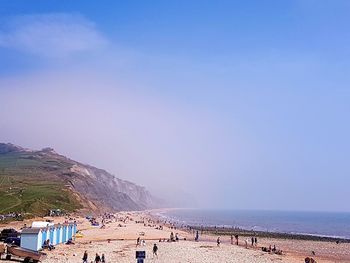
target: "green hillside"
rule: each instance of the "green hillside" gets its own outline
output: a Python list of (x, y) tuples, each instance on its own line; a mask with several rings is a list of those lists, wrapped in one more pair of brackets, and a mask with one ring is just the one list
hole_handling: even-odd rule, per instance
[(21, 151), (15, 152), (11, 152), (0, 152), (0, 214), (11, 212), (23, 213), (27, 217), (34, 215), (45, 215), (49, 209), (53, 209), (57, 208), (62, 209), (68, 212), (81, 208), (81, 206), (67, 185), (66, 176), (61, 176), (69, 172), (71, 165), (68, 160), (53, 158), (43, 152), (31, 152)]

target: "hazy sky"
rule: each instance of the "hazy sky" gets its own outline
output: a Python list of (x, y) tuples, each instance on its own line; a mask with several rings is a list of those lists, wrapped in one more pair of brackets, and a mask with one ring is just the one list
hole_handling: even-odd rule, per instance
[(48, 146), (73, 159), (103, 168), (120, 177), (145, 186), (158, 196), (173, 196), (196, 201), (200, 207), (263, 209), (349, 211), (350, 157), (350, 2), (345, 0), (244, 1), (33, 1), (0, 0), (0, 141), (37, 149)]

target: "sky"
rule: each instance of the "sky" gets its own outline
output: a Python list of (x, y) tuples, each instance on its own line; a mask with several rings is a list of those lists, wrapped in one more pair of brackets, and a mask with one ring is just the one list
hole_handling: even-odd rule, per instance
[(350, 30), (350, 2), (345, 0), (243, 1), (81, 1), (48, 1), (0, 0), (0, 141), (35, 149), (52, 146), (56, 151), (73, 159), (105, 169), (118, 177), (146, 187), (155, 195), (182, 205), (206, 208), (329, 211), (350, 211), (350, 204), (345, 200), (349, 192), (350, 157)]

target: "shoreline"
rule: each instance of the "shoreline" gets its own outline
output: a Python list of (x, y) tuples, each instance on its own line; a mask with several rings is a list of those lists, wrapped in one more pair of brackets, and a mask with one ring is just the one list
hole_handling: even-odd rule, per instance
[(168, 221), (185, 231), (187, 231), (190, 229), (194, 229), (200, 231), (205, 234), (212, 235), (220, 235), (227, 236), (231, 235), (252, 236), (252, 235), (263, 238), (289, 239), (292, 240), (318, 241), (327, 242), (350, 243), (350, 238), (338, 236), (324, 235), (315, 234), (311, 233), (293, 233), (287, 232), (258, 230), (254, 230), (240, 227), (217, 225), (210, 224), (206, 225), (206, 224), (201, 225), (197, 224), (187, 224), (185, 221), (177, 220), (165, 214), (167, 211), (182, 210), (186, 209), (191, 210), (193, 208), (167, 208), (163, 209), (144, 210), (157, 220)]
[(201, 227), (195, 226), (188, 226), (193, 229), (204, 232), (202, 234), (216, 235), (220, 235), (227, 236), (236, 234), (242, 236), (255, 236), (263, 238), (271, 238), (282, 239), (297, 240), (314, 241), (329, 242), (350, 243), (350, 239), (337, 237), (321, 236), (316, 235), (312, 234), (296, 234), (292, 233), (274, 232), (260, 231), (248, 230), (239, 228), (217, 227), (218, 228), (205, 226)]

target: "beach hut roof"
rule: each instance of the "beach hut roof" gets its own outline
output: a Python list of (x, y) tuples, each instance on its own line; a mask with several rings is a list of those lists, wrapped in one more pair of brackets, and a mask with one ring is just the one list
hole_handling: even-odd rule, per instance
[(49, 227), (54, 225), (54, 224), (50, 222), (40, 221), (35, 221), (33, 222), (32, 223), (32, 227), (39, 227), (37, 228), (44, 227)]
[(39, 228), (26, 228), (22, 230), (21, 234), (36, 234), (40, 232), (42, 230)]

